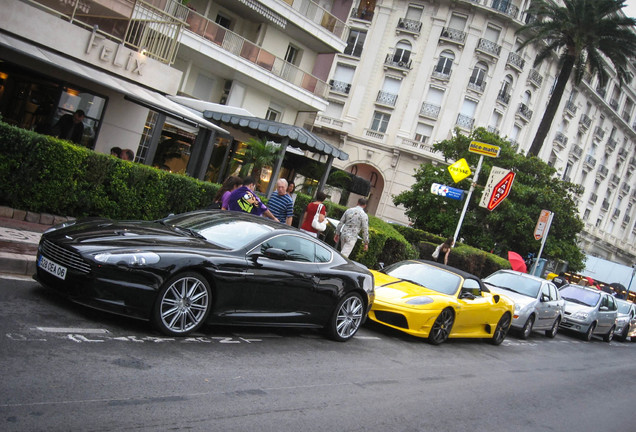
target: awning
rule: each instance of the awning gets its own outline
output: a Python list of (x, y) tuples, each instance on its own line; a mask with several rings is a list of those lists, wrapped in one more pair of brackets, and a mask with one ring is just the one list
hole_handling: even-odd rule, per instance
[(169, 95), (168, 98), (175, 102), (197, 111), (201, 113), (205, 111), (212, 111), (226, 114), (230, 114), (246, 116), (255, 116), (247, 110), (242, 108), (219, 104), (184, 96), (173, 96)]
[(334, 157), (344, 161), (348, 159), (349, 155), (328, 143), (312, 133), (301, 127), (255, 117), (211, 111), (205, 110), (203, 113), (204, 118), (213, 120), (246, 132), (263, 135), (270, 139), (273, 138), (289, 138), (289, 145), (295, 147), (312, 152), (326, 155)]
[(38, 47), (14, 37), (0, 33), (0, 46), (28, 56), (44, 63), (49, 67), (61, 69), (90, 81), (118, 92), (124, 94), (126, 99), (150, 109), (193, 125), (227, 134), (228, 132), (207, 120), (200, 115), (172, 101), (162, 94), (145, 88), (141, 86), (116, 77), (98, 69), (83, 64), (43, 48)]

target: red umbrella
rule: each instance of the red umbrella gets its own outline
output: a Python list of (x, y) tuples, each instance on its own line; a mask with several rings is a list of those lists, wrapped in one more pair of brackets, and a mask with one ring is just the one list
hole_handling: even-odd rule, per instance
[(508, 251), (508, 259), (510, 263), (513, 270), (519, 271), (525, 273), (527, 273), (527, 269), (525, 261), (518, 253), (512, 251)]

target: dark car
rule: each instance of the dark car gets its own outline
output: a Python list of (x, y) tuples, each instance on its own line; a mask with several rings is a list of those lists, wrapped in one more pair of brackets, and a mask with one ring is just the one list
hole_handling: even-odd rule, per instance
[(66, 295), (75, 302), (101, 310), (152, 321), (165, 335), (182, 336), (195, 331), (205, 323), (274, 326), (295, 326), (325, 328), (333, 339), (344, 342), (352, 337), (366, 318), (374, 298), (374, 283), (372, 274), (363, 266), (344, 257), (328, 245), (290, 226), (244, 213), (224, 211), (195, 211), (152, 221), (83, 220), (54, 227), (42, 235), (38, 251), (36, 279), (42, 284)]

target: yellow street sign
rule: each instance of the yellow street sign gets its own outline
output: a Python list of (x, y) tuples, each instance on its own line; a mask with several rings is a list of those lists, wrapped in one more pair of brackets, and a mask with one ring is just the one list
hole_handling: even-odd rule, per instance
[(455, 183), (457, 183), (469, 176), (471, 172), (470, 168), (466, 160), (463, 158), (453, 164), (448, 167), (448, 169)]
[(469, 152), (475, 153), (486, 156), (495, 158), (499, 156), (500, 147), (485, 143), (474, 141), (472, 141), (469, 146)]

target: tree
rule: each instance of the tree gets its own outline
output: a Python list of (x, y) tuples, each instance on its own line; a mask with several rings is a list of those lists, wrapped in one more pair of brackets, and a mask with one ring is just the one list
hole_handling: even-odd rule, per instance
[(242, 159), (243, 165), (240, 171), (240, 176), (244, 177), (246, 175), (249, 168), (251, 165), (251, 172), (250, 174), (258, 183), (262, 168), (266, 166), (271, 166), (276, 160), (279, 155), (279, 148), (269, 145), (265, 139), (255, 138), (250, 138), (245, 143), (247, 147)]
[[(477, 165), (479, 156), (467, 151), (471, 141), (484, 142), (501, 147), (500, 156), (496, 159), (485, 157), (478, 182), (459, 234), (466, 244), (488, 251), (492, 251), (505, 257), (508, 249), (525, 256), (529, 253), (537, 253), (541, 244), (533, 236), (537, 220), (543, 208), (554, 212), (554, 218), (542, 256), (567, 261), (571, 270), (576, 271), (583, 268), (584, 255), (577, 246), (576, 238), (583, 228), (583, 224), (578, 214), (574, 198), (583, 191), (580, 186), (556, 179), (556, 170), (537, 158), (527, 158), (517, 153), (510, 143), (482, 128), (478, 128), (467, 137), (456, 131), (455, 137), (435, 144), (433, 148), (443, 154), (447, 161), (454, 161), (464, 157), (472, 167)], [(452, 236), (457, 226), (464, 202), (434, 195), (430, 191), (431, 183), (454, 184), (446, 166), (422, 164), (415, 174), (415, 182), (411, 188), (394, 197), (394, 203), (406, 207), (406, 214), (417, 228), (446, 237)], [(510, 195), (492, 212), (477, 206), (493, 165), (514, 171), (516, 175)], [(454, 186), (465, 190), (469, 189), (472, 179), (466, 179)]]
[(611, 62), (621, 85), (630, 82), (632, 77), (628, 70), (629, 61), (636, 51), (636, 34), (634, 30), (636, 19), (621, 16), (617, 13), (623, 8), (626, 0), (565, 0), (558, 2), (535, 0), (527, 11), (528, 17), (534, 17), (516, 33), (528, 37), (521, 45), (520, 49), (530, 44), (536, 44), (541, 46), (533, 66), (538, 65), (560, 51), (559, 61), (560, 69), (555, 86), (528, 153), (530, 155), (538, 156), (561, 101), (567, 84), (573, 72), (575, 85), (579, 85), (586, 72), (599, 77), (600, 85), (605, 85), (609, 76), (607, 61)]

